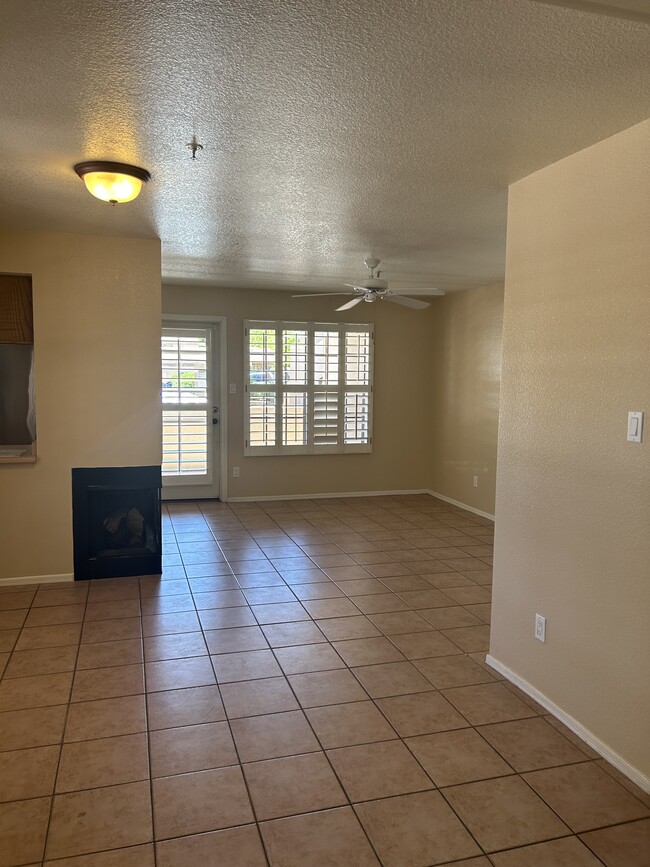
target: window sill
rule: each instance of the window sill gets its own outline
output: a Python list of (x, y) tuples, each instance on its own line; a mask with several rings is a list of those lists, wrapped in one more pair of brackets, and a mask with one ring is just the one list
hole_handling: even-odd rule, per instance
[[(31, 445), (0, 445), (0, 464), (23, 464), (36, 463), (37, 458), (36, 451), (36, 442)], [(3, 450), (22, 450), (24, 454), (18, 455), (2, 455)]]

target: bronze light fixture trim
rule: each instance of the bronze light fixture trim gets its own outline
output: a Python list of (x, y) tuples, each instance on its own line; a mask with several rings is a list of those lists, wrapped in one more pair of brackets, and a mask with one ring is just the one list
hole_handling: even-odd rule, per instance
[(91, 160), (78, 163), (74, 167), (75, 172), (84, 182), (89, 192), (96, 197), (113, 205), (130, 201), (138, 196), (144, 183), (148, 182), (152, 176), (147, 170), (133, 165), (108, 161)]

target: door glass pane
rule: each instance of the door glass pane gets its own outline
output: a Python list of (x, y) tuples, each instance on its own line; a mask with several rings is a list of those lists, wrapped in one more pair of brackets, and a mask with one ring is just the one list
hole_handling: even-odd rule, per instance
[(205, 336), (189, 336), (164, 333), (162, 339), (162, 404), (206, 404), (208, 399), (207, 366), (207, 341)]
[(163, 447), (162, 476), (206, 475), (208, 471), (207, 462), (208, 414), (206, 410), (163, 410)]

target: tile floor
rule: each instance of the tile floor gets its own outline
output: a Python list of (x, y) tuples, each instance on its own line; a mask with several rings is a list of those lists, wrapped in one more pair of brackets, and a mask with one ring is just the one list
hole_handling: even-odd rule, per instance
[(468, 867), (648, 867), (650, 800), (542, 709), (484, 665), (489, 633), (492, 529), (490, 522), (423, 495), (385, 498), (234, 504), (169, 503), (164, 514), (164, 576), (3, 588), (0, 599), (0, 867), (43, 864), (70, 867), (181, 867), (197, 864), (233, 867), (424, 867), (451, 863)]

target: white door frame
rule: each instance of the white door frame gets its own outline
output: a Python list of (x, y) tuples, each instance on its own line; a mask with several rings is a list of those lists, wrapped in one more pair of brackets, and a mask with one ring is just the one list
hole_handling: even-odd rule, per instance
[[(227, 360), (227, 318), (223, 316), (163, 313), (161, 327), (163, 327), (162, 323), (177, 323), (180, 327), (191, 323), (211, 325), (217, 329), (219, 350), (219, 355), (217, 360), (219, 371), (219, 392), (220, 396), (219, 413), (220, 436), (219, 477), (219, 499), (223, 502), (227, 502), (228, 464), (228, 391)], [(213, 357), (213, 368), (215, 359)]]

